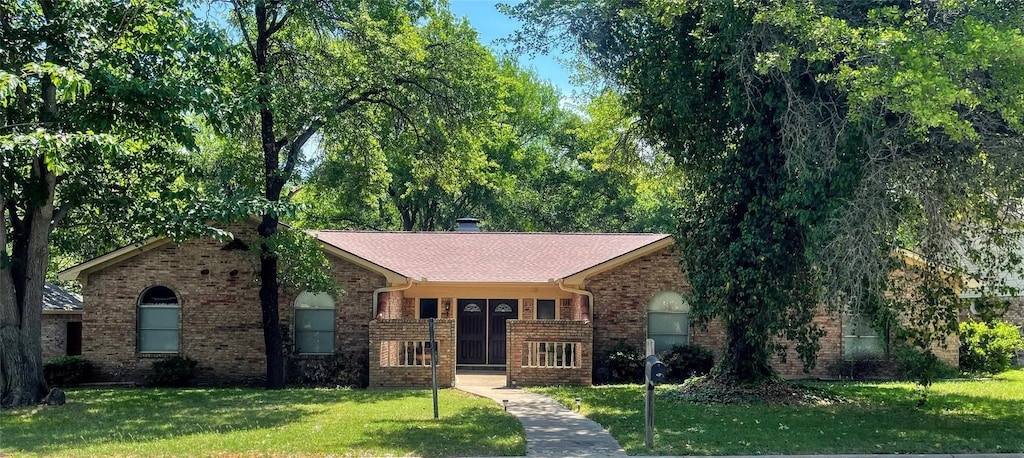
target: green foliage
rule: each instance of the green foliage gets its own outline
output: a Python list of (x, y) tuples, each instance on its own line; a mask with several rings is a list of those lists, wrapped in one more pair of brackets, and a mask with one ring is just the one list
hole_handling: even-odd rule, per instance
[(189, 386), (196, 373), (198, 362), (186, 356), (173, 356), (153, 361), (151, 370), (146, 379), (148, 385), (159, 387), (182, 387)]
[(667, 366), (667, 378), (671, 381), (682, 381), (697, 376), (707, 375), (715, 363), (713, 355), (708, 349), (696, 344), (681, 345), (677, 344), (670, 349), (659, 353), (658, 358)]
[(931, 385), (937, 380), (956, 377), (960, 374), (957, 369), (941, 361), (931, 349), (922, 349), (916, 346), (903, 344), (898, 346), (893, 354), (896, 361), (900, 376), (904, 379), (915, 382), (919, 387), (919, 398), (917, 402), (917, 407), (922, 407), (927, 403)]
[(941, 361), (934, 352), (929, 349), (923, 350), (917, 347), (909, 345), (900, 345), (894, 353), (894, 357), (897, 362), (900, 375), (903, 379), (913, 381), (923, 387), (930, 387), (935, 380), (953, 378), (959, 375), (957, 369)]
[(43, 367), (44, 378), (49, 386), (65, 388), (77, 385), (81, 383), (89, 381), (93, 370), (93, 366), (91, 362), (80, 356), (62, 356), (44, 362)]
[(1019, 327), (1006, 322), (996, 320), (987, 322), (979, 321), (967, 321), (960, 323), (960, 345), (959, 358), (960, 370), (970, 373), (983, 374), (995, 374), (1005, 371), (1010, 368), (1015, 351), (1024, 350), (1024, 340), (1021, 336)]
[(329, 356), (321, 357), (291, 357), (291, 382), (305, 386), (366, 388), (368, 384), (369, 364), (365, 354), (347, 353), (336, 353)]
[(599, 384), (616, 383), (641, 383), (644, 378), (644, 357), (639, 348), (623, 340), (620, 340), (613, 345), (601, 350), (594, 362), (594, 371), (593, 378), (594, 382)]
[[(339, 287), (333, 278), (331, 265), (326, 256), (319, 241), (300, 230), (284, 227), (276, 234), (262, 240), (269, 248), (268, 252), (279, 259), (280, 279), (282, 286), (292, 291), (324, 292), (335, 295), (340, 293)], [(252, 249), (259, 251), (259, 246)]]

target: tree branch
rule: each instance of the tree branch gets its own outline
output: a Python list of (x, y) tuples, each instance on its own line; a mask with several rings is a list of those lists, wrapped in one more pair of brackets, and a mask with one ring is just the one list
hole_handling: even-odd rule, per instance
[(241, 6), (237, 0), (233, 0), (232, 3), (234, 12), (239, 24), (239, 29), (254, 61), (256, 60), (256, 49), (250, 36), (247, 30), (247, 22), (241, 10)]

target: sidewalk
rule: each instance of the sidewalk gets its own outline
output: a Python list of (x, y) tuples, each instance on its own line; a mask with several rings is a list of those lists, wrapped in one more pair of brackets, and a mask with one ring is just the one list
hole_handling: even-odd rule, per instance
[[(527, 443), (527, 456), (540, 457), (626, 457), (625, 452), (613, 437), (598, 424), (564, 407), (552, 399), (542, 395), (504, 387), (505, 375), (457, 375), (456, 389), (494, 400), (502, 405), (502, 400), (508, 400), (508, 412), (514, 415), (524, 425)], [(1024, 453), (1003, 453), (997, 454), (858, 454), (832, 455), (772, 455), (709, 457), (700, 458), (1024, 458)]]
[(623, 457), (627, 456), (615, 439), (599, 425), (577, 413), (567, 409), (552, 399), (545, 396), (516, 389), (505, 388), (505, 375), (457, 375), (456, 389), (491, 399), (501, 404), (503, 400), (508, 400), (508, 412), (518, 418), (525, 428), (527, 444), (527, 456), (540, 457)]

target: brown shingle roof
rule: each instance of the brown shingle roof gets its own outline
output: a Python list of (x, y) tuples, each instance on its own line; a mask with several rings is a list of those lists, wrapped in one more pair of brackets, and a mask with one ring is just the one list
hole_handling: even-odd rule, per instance
[(611, 234), (543, 233), (453, 232), (386, 232), (312, 231), (311, 233), (324, 242), (358, 257), (415, 280), (425, 279), (431, 282), (546, 282), (567, 277), (670, 237), (666, 234)]

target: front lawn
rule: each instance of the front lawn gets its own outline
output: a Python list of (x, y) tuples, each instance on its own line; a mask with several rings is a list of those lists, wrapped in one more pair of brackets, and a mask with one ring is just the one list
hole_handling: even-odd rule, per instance
[(434, 421), (430, 390), (369, 391), (355, 390), (299, 389), (272, 391), (248, 389), (82, 389), (68, 391), (69, 403), (63, 406), (17, 409), (0, 413), (0, 455), (115, 456), (201, 456), (248, 455), (290, 456), (333, 455), (337, 456), (396, 455), (439, 456), (492, 455), (525, 455), (525, 434), (520, 423), (492, 402), (449, 389), (439, 391), (440, 420)]
[(583, 397), (582, 413), (607, 428), (629, 454), (714, 455), (876, 453), (931, 453), (1024, 452), (1024, 370), (1014, 370), (988, 380), (938, 382), (933, 386), (926, 407), (915, 408), (918, 398), (916, 385), (902, 382), (845, 383), (810, 383), (806, 385), (834, 393), (846, 402), (810, 406), (782, 405), (703, 405), (680, 400), (672, 395), (674, 385), (659, 386), (656, 391), (655, 416), (655, 449), (650, 451), (644, 448), (643, 388), (639, 385), (543, 388), (536, 391), (552, 396), (567, 406), (575, 406), (574, 397)]

